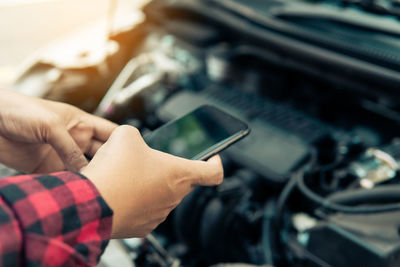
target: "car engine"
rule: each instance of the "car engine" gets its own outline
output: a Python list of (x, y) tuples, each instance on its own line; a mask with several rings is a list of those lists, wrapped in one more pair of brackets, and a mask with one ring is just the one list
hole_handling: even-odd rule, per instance
[[(213, 104), (246, 121), (252, 129), (249, 136), (221, 153), (225, 171), (224, 183), (215, 187), (200, 187), (190, 194), (148, 238), (121, 240), (137, 266), (238, 266), (292, 266), (389, 267), (400, 266), (400, 127), (400, 1), (329, 0), (325, 1), (277, 0), (152, 0), (143, 9), (145, 19), (129, 30), (112, 35), (109, 39), (121, 45), (118, 59), (111, 58), (115, 73), (107, 77), (107, 82), (101, 83), (107, 88), (87, 94), (77, 94), (88, 88), (72, 86), (62, 94), (51, 86), (39, 96), (69, 102), (116, 122), (135, 126), (145, 134), (203, 104)], [(64, 78), (87, 74), (86, 70), (63, 71)], [(25, 73), (16, 83), (17, 90), (30, 76)], [(41, 65), (42, 70), (33, 74), (39, 75), (57, 67)], [(102, 74), (90, 72), (91, 81)]]

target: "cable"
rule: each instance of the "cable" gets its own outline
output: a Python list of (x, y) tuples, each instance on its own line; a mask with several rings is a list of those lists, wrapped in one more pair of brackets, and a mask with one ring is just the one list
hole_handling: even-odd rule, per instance
[[(290, 179), (283, 189), (280, 194), (276, 205), (275, 222), (275, 231), (269, 234), (273, 235), (273, 240), (275, 240), (276, 244), (274, 253), (270, 254), (277, 255), (285, 255), (285, 245), (281, 237), (281, 233), (286, 232), (286, 229), (283, 218), (285, 213), (284, 214), (285, 209), (284, 209), (290, 197), (296, 188), (297, 183), (295, 175), (291, 175)], [(276, 261), (285, 261), (287, 256), (283, 256), (283, 259), (277, 259), (272, 256), (273, 265), (276, 264)]]
[(276, 223), (278, 227), (282, 227), (282, 222), (284, 210), (284, 208), (290, 196), (293, 192), (296, 187), (297, 183), (297, 180), (296, 175), (293, 175), (283, 189), (280, 195), (279, 196), (276, 207)]
[(324, 198), (314, 192), (305, 184), (304, 177), (304, 173), (299, 172), (295, 174), (297, 185), (297, 187), (301, 193), (305, 196), (310, 200), (326, 209), (338, 212), (347, 213), (376, 213), (393, 211), (400, 210), (400, 203), (396, 204), (391, 204), (381, 205), (378, 207), (353, 207), (334, 203), (328, 198)]
[(332, 202), (338, 204), (355, 205), (363, 203), (370, 203), (374, 202), (376, 203), (391, 202), (400, 201), (400, 185), (384, 185), (367, 190), (365, 189), (358, 189), (348, 190), (332, 194), (327, 198)]
[(278, 228), (282, 227), (282, 221), (284, 210), (284, 208), (290, 196), (296, 188), (297, 184), (297, 178), (296, 174), (300, 173), (304, 173), (306, 169), (310, 167), (311, 168), (316, 165), (317, 161), (317, 152), (315, 148), (312, 148), (310, 152), (310, 157), (305, 167), (297, 171), (297, 173), (291, 174), (289, 180), (281, 192), (278, 199), (276, 207), (276, 224)]

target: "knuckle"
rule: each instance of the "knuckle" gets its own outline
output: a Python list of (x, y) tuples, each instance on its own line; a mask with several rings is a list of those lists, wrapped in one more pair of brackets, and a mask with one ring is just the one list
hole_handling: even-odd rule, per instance
[(82, 156), (82, 152), (77, 150), (75, 150), (71, 151), (67, 156), (66, 154), (66, 160), (69, 162), (77, 162), (81, 160)]
[(170, 211), (166, 213), (166, 214), (159, 218), (157, 222), (156, 222), (154, 227), (153, 230), (159, 225), (165, 221), (170, 213)]
[(140, 133), (138, 129), (132, 126), (126, 125), (120, 125), (122, 126), (118, 126), (115, 130), (115, 133), (120, 134), (124, 136), (140, 136)]
[(165, 213), (165, 217), (167, 217), (172, 210), (174, 209), (181, 203), (182, 199), (180, 198), (175, 197), (175, 199), (173, 199), (173, 202), (172, 200), (168, 209)]
[(179, 204), (180, 200), (180, 199), (175, 193), (171, 191), (169, 194), (169, 196), (167, 198), (165, 208), (167, 209), (160, 215), (164, 216), (167, 216), (169, 212), (173, 209)]
[(61, 120), (56, 116), (49, 116), (44, 123), (41, 124), (41, 134), (44, 138), (46, 143), (47, 142), (49, 141), (53, 138), (55, 138), (58, 133), (59, 129), (63, 126)]
[(159, 224), (160, 224), (166, 221), (167, 217), (166, 215), (165, 217), (164, 217), (161, 219)]
[(126, 125), (122, 125), (120, 126), (119, 126), (115, 129), (113, 133), (116, 134), (124, 134), (127, 130), (128, 126)]
[(59, 125), (62, 125), (61, 120), (58, 116), (48, 116), (50, 117), (46, 119), (47, 128), (48, 126), (50, 129), (54, 129), (61, 126)]

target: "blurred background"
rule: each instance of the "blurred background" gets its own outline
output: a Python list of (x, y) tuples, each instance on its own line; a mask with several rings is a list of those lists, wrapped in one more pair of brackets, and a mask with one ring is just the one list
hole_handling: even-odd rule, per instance
[(116, 6), (115, 13), (120, 17), (131, 13), (135, 13), (146, 0), (119, 0), (118, 3), (108, 0), (0, 0), (0, 87), (9, 87), (16, 75), (21, 64), (39, 50), (53, 42), (61, 38), (65, 39), (65, 36), (91, 27), (89, 36), (85, 33), (85, 38), (77, 45), (89, 47), (94, 45), (98, 45), (106, 35), (107, 29), (107, 17), (109, 16), (111, 4)]
[[(336, 267), (400, 267), (400, 0), (93, 0), (0, 0), (0, 87), (8, 87), (25, 94), (68, 103), (118, 123), (134, 125), (143, 135), (203, 104), (211, 104), (245, 120), (252, 129), (249, 137), (221, 153), (225, 172), (224, 184), (216, 187), (198, 188), (183, 201), (160, 227), (145, 239), (129, 239), (110, 242), (99, 266), (187, 267), (220, 266), (251, 266)], [(0, 177), (12, 174), (0, 166)]]

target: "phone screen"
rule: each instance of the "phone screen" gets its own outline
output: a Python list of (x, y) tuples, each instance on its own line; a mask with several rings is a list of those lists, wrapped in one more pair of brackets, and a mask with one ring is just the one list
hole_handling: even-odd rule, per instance
[(220, 110), (211, 106), (203, 106), (186, 115), (165, 125), (160, 127), (144, 138), (147, 144), (154, 149), (178, 156), (190, 159), (202, 159), (218, 152), (224, 147), (237, 140), (248, 133), (248, 126), (243, 122)]

